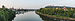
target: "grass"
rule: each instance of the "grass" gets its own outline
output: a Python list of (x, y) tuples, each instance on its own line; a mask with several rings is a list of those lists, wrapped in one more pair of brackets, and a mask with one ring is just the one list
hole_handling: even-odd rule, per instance
[(68, 18), (70, 17), (66, 16), (63, 16), (57, 15), (51, 15), (53, 16), (60, 17), (61, 18), (65, 18), (63, 17)]

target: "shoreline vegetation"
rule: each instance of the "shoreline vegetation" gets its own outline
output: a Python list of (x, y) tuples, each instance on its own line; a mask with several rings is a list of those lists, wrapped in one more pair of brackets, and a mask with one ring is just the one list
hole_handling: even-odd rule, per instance
[(8, 9), (3, 6), (2, 7), (1, 9), (0, 7), (0, 21), (12, 21), (14, 18), (16, 14), (15, 15), (15, 11), (13, 11), (10, 9)]
[(60, 16), (62, 17), (58, 17), (54, 15), (43, 14), (39, 12), (35, 12), (39, 15), (46, 16), (46, 17), (51, 18), (61, 19), (68, 20), (75, 20), (75, 18), (66, 17)]
[[(70, 7), (69, 8), (67, 7), (65, 8), (66, 10), (63, 9), (64, 7), (61, 8), (60, 6), (59, 7), (56, 7), (56, 6), (48, 6), (48, 7), (42, 8), (36, 11), (37, 14), (39, 15), (43, 15), (43, 16), (52, 17), (52, 18), (57, 18), (57, 19), (64, 19), (64, 20), (75, 20), (75, 8), (72, 8)], [(50, 7), (50, 8), (49, 8)]]

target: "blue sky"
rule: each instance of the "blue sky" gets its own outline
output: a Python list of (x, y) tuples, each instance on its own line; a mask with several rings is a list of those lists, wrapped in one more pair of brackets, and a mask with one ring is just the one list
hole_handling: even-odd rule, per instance
[(75, 8), (75, 0), (0, 0), (0, 8), (3, 4), (4, 5), (8, 8), (14, 7), (15, 8), (25, 8), (23, 9), (31, 8), (35, 8), (35, 9), (39, 8), (43, 8), (44, 6), (51, 5), (64, 6), (74, 6)]

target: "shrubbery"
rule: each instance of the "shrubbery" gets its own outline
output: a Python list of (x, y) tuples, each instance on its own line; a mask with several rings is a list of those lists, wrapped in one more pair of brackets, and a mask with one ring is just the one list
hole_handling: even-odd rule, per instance
[(53, 8), (40, 8), (42, 9), (36, 11), (40, 12), (44, 14), (55, 15), (63, 16), (68, 17), (73, 17), (71, 18), (75, 17), (75, 9), (74, 7), (72, 11), (71, 8), (66, 8), (68, 9), (64, 11), (64, 9), (60, 8), (59, 9)]
[(15, 12), (9, 9), (5, 8), (0, 8), (0, 21), (10, 21), (14, 18), (12, 17), (15, 17)]

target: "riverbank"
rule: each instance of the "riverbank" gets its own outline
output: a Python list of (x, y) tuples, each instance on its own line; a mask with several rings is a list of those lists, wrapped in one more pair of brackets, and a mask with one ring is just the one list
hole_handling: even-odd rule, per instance
[(49, 18), (54, 18), (64, 20), (75, 20), (75, 18), (65, 17), (59, 17), (51, 15), (41, 13), (39, 12), (35, 12), (39, 15), (45, 16)]
[(0, 8), (0, 21), (12, 21), (14, 18), (16, 14), (15, 15), (15, 11), (13, 11), (10, 9), (4, 8)]

